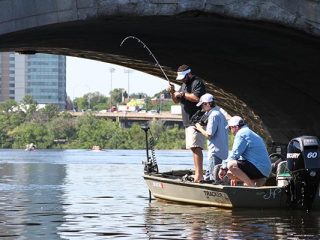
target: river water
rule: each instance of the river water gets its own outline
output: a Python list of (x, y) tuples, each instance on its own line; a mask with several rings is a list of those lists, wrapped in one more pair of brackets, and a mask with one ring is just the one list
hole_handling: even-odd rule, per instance
[[(302, 211), (244, 210), (228, 210), (211, 207), (201, 207), (190, 205), (183, 205), (154, 200), (150, 202), (147, 188), (142, 178), (143, 170), (142, 160), (145, 160), (145, 150), (115, 150), (96, 152), (85, 150), (75, 150), (53, 151), (41, 150), (30, 152), (19, 150), (0, 150), (0, 239), (26, 239), (30, 240), (39, 239), (43, 240), (62, 239), (200, 239), (320, 239), (320, 213), (316, 212), (306, 213)], [(156, 155), (160, 171), (175, 169), (190, 169), (194, 167), (190, 151), (157, 151)]]

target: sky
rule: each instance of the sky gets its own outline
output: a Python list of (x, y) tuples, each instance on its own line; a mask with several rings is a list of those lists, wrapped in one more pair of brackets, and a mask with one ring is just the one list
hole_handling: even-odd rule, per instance
[[(97, 61), (67, 56), (66, 76), (67, 94), (72, 100), (77, 97), (81, 97), (88, 92), (95, 92), (97, 91), (104, 95), (109, 96), (110, 89), (119, 88), (124, 88), (127, 92), (128, 88), (128, 73), (125, 72), (128, 68), (121, 66), (106, 63)], [(129, 94), (142, 92), (151, 97), (155, 94), (167, 88), (168, 84), (167, 80), (156, 77), (133, 69), (129, 69)], [(114, 68), (114, 72), (111, 74), (110, 68)], [(111, 75), (112, 77), (112, 86), (111, 83)]]

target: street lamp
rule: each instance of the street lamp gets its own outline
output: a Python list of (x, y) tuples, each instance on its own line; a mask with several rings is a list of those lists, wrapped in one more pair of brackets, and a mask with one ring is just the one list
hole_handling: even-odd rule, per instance
[(91, 109), (91, 97), (92, 99), (91, 91), (89, 85), (85, 84), (84, 85), (88, 91), (87, 95), (88, 103), (88, 110)]
[(76, 89), (80, 86), (78, 85), (77, 85), (73, 87), (73, 100), (72, 101), (76, 100), (75, 99), (75, 89)]
[(110, 108), (112, 109), (112, 75), (115, 70), (115, 68), (111, 67), (110, 69), (109, 67), (110, 75), (110, 106), (111, 104)]
[(134, 72), (132, 70), (128, 69), (124, 69), (124, 73), (127, 73), (128, 86), (127, 87), (128, 101), (129, 103), (129, 93), (130, 95), (129, 90), (129, 86), (130, 76), (129, 76), (131, 72)]

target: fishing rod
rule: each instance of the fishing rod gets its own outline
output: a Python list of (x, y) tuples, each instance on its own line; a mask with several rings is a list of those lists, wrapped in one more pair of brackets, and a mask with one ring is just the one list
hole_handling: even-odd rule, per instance
[(142, 44), (143, 48), (147, 49), (148, 53), (152, 56), (156, 63), (156, 66), (158, 66), (162, 72), (169, 84), (169, 85), (173, 85), (170, 82), (170, 81), (164, 71), (162, 67), (159, 63), (158, 61), (152, 52), (144, 42), (138, 38), (134, 36), (127, 36), (127, 37), (123, 39), (120, 45), (121, 47), (124, 43), (124, 42), (128, 40), (129, 39), (133, 39), (137, 41), (138, 41), (138, 43)]

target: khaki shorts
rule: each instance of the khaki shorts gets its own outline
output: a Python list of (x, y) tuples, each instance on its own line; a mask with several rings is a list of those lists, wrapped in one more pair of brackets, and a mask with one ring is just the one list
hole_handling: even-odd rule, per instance
[(205, 137), (198, 131), (196, 131), (194, 126), (190, 126), (185, 129), (186, 143), (186, 149), (189, 149), (199, 147), (203, 149), (204, 147)]

